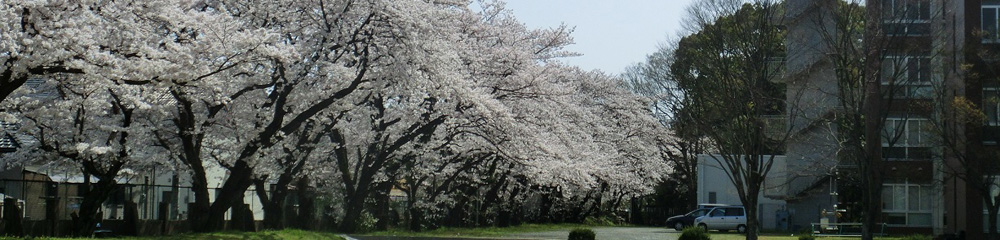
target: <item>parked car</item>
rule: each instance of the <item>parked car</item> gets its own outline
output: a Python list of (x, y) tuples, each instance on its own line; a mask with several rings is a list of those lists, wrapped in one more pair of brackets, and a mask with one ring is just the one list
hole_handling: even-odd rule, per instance
[(696, 218), (694, 222), (695, 225), (702, 228), (707, 231), (710, 230), (718, 230), (724, 232), (730, 230), (735, 230), (741, 233), (745, 233), (747, 229), (747, 220), (745, 208), (741, 206), (727, 206), (725, 207), (715, 207), (704, 216)]
[(705, 215), (714, 208), (717, 207), (732, 206), (725, 204), (703, 203), (697, 205), (697, 209), (683, 215), (679, 215), (668, 218), (666, 222), (666, 226), (671, 227), (678, 231), (680, 231), (689, 226), (694, 226), (694, 219)]
[(716, 207), (720, 207), (733, 206), (733, 205), (726, 204), (708, 203), (701, 203), (703, 204), (698, 204), (698, 209), (709, 209), (709, 210)]
[(699, 217), (706, 215), (709, 211), (713, 210), (710, 208), (700, 208), (686, 214), (674, 216), (667, 219), (666, 224), (669, 227), (673, 227), (675, 230), (680, 231), (687, 227), (694, 225), (694, 220)]

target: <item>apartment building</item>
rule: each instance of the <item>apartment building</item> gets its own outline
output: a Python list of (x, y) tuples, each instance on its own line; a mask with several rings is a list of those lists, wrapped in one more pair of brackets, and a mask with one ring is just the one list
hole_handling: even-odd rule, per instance
[[(885, 121), (880, 135), (883, 179), (881, 212), (875, 213), (890, 233), (948, 234), (963, 231), (972, 239), (979, 239), (986, 226), (983, 198), (976, 188), (982, 186), (966, 180), (975, 177), (964, 166), (971, 164), (980, 174), (997, 175), (996, 168), (989, 168), (967, 159), (972, 152), (1000, 152), (1000, 107), (997, 100), (1000, 96), (999, 66), (1000, 60), (1000, 0), (866, 0), (860, 6), (879, 8), (880, 28), (877, 35), (865, 41), (880, 45), (880, 60), (865, 63), (879, 65), (882, 97), (879, 104)], [(785, 82), (788, 90), (790, 137), (786, 151), (788, 173), (784, 199), (791, 216), (790, 225), (804, 227), (817, 222), (855, 222), (862, 213), (859, 208), (860, 186), (846, 175), (859, 170), (855, 163), (844, 159), (847, 154), (843, 138), (837, 137), (847, 131), (836, 119), (847, 115), (842, 84), (838, 83), (837, 63), (835, 59), (843, 54), (843, 45), (829, 44), (842, 33), (833, 17), (842, 2), (837, 0), (787, 0), (784, 24), (788, 32)], [(961, 122), (943, 115), (963, 114), (956, 106), (955, 99), (966, 99), (986, 116), (984, 123)], [(943, 129), (959, 129), (947, 136)]]

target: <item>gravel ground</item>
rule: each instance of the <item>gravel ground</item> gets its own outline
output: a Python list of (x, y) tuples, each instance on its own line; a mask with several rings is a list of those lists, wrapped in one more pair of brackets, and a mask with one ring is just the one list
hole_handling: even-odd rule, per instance
[[(598, 227), (593, 229), (596, 234), (596, 239), (601, 240), (607, 239), (610, 240), (614, 239), (627, 240), (651, 240), (678, 239), (680, 232), (670, 229), (665, 228), (643, 227)], [(556, 231), (554, 232), (523, 233), (513, 235), (510, 237), (528, 239), (545, 239), (560, 240), (567, 239), (569, 231)]]
[[(680, 232), (670, 229), (665, 228), (643, 227), (597, 227), (592, 229), (596, 234), (596, 239), (601, 240), (672, 240), (679, 238)], [(510, 240), (514, 239), (523, 240), (566, 240), (570, 231), (535, 232), (514, 234), (496, 239)], [(422, 237), (389, 237), (349, 236), (348, 240), (358, 239), (361, 240), (467, 240), (482, 240), (491, 238), (444, 238)]]

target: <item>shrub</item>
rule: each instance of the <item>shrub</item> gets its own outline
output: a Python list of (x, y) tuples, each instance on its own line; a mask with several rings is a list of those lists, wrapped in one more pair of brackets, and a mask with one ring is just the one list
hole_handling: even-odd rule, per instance
[(932, 240), (932, 237), (923, 235), (912, 235), (904, 237), (900, 240)]
[(376, 217), (367, 211), (363, 211), (360, 217), (357, 231), (360, 233), (367, 233), (372, 232), (376, 230), (376, 224), (378, 220)]
[(693, 227), (688, 227), (683, 230), (681, 236), (677, 240), (711, 240), (710, 236), (705, 230), (701, 228), (696, 226), (691, 226)]
[(595, 238), (595, 234), (592, 230), (588, 229), (580, 228), (576, 228), (578, 229), (573, 229), (570, 233), (568, 239), (571, 240), (594, 240)]
[(814, 232), (809, 228), (805, 228), (800, 230), (798, 234), (799, 237), (797, 238), (800, 240), (815, 240), (816, 238), (813, 234)]

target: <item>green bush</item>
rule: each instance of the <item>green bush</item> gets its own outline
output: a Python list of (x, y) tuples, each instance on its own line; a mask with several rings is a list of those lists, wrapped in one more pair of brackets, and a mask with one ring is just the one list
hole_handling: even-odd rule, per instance
[(592, 230), (583, 228), (576, 228), (578, 229), (573, 229), (570, 233), (568, 239), (571, 240), (594, 240), (595, 238), (595, 234)]
[(932, 237), (923, 235), (912, 235), (904, 237), (900, 240), (932, 240)]
[(376, 224), (378, 220), (376, 217), (367, 211), (363, 211), (360, 217), (357, 231), (360, 233), (367, 233), (372, 232), (376, 230)]
[(696, 226), (691, 226), (693, 227), (688, 227), (683, 230), (681, 236), (677, 240), (711, 240), (710, 236), (705, 230), (701, 228)]

